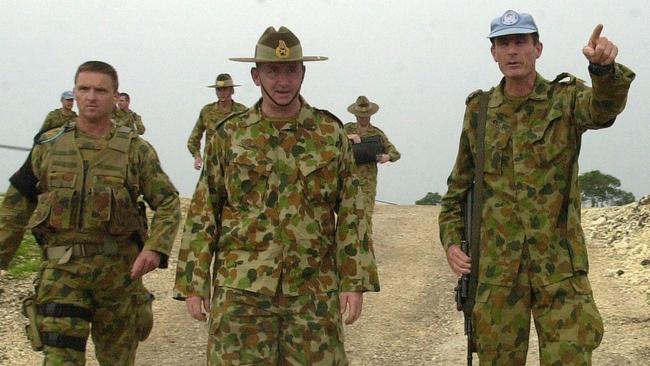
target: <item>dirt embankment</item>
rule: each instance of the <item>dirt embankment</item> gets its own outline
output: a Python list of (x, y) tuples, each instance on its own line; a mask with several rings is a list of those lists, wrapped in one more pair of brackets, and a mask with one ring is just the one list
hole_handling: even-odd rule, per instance
[[(364, 311), (360, 320), (346, 329), (346, 348), (352, 365), (460, 365), (465, 363), (465, 339), (462, 333), (462, 315), (454, 310), (453, 293), (456, 279), (449, 271), (438, 238), (437, 220), (438, 208), (430, 206), (380, 206), (376, 207), (374, 221), (375, 249), (380, 271), (381, 292), (368, 294), (364, 297)], [(650, 365), (650, 343), (647, 336), (650, 319), (650, 206), (634, 203), (623, 207), (585, 210), (583, 214), (584, 228), (590, 251), (591, 279), (597, 303), (605, 322), (606, 333), (600, 348), (594, 353), (594, 365)], [(175, 251), (168, 270), (154, 272), (146, 277), (146, 284), (156, 296), (155, 309), (156, 325), (150, 338), (139, 347), (137, 365), (205, 365), (206, 326), (189, 318), (183, 303), (170, 299), (176, 260)], [(0, 365), (38, 365), (41, 359), (40, 354), (31, 351), (22, 331), (24, 321), (19, 312), (19, 297), (30, 288), (29, 280), (17, 281), (0, 276)], [(536, 337), (532, 336), (528, 365), (538, 365)], [(88, 355), (88, 365), (97, 365), (90, 345)]]

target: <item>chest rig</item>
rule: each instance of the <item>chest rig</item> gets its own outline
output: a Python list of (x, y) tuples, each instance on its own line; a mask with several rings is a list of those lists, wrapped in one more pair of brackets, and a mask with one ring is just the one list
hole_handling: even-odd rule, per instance
[(98, 151), (88, 160), (84, 160), (76, 141), (74, 128), (66, 132), (57, 139), (48, 143), (49, 156), (45, 157), (39, 185), (42, 192), (38, 198), (38, 204), (28, 226), (46, 238), (46, 243), (54, 245), (57, 238), (98, 244), (104, 242), (106, 235), (125, 238), (137, 234), (143, 241), (146, 237), (146, 229), (139, 218), (137, 199), (140, 193), (137, 178), (128, 173), (130, 143), (135, 136), (129, 127), (118, 127), (104, 148)]

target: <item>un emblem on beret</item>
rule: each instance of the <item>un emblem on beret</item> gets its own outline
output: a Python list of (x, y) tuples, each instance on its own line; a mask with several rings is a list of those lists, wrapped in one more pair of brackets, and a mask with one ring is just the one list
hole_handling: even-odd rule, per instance
[(513, 25), (517, 23), (519, 19), (519, 14), (514, 11), (510, 10), (508, 10), (502, 15), (501, 19), (501, 23), (506, 26), (508, 26)]
[(283, 40), (279, 40), (278, 46), (276, 47), (275, 52), (276, 56), (279, 58), (288, 58), (290, 55), (290, 49), (288, 48)]

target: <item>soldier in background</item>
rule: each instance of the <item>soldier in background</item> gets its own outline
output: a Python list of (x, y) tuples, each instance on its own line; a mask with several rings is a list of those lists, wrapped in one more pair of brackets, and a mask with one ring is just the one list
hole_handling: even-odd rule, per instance
[(459, 248), (464, 227), (463, 211), (464, 201), (475, 175), (477, 145), (484, 143), (484, 192), (482, 212), (474, 213), (482, 215), (481, 236), (479, 247), (478, 283), (472, 320), (481, 365), (526, 365), (531, 312), (540, 342), (540, 364), (545, 365), (590, 365), (592, 352), (600, 343), (603, 335), (603, 322), (595, 304), (587, 275), (588, 269), (587, 251), (580, 221), (581, 198), (578, 183), (578, 158), (581, 134), (588, 130), (610, 127), (625, 105), (629, 88), (635, 76), (631, 70), (615, 61), (618, 49), (611, 41), (601, 36), (602, 24), (596, 27), (583, 50), (588, 62), (593, 89), (569, 74), (561, 74), (550, 82), (536, 72), (536, 60), (541, 56), (543, 48), (536, 25), (531, 15), (510, 10), (492, 21), (490, 36), (492, 55), (504, 77), (498, 85), (489, 92), (486, 111), (485, 141), (477, 141), (477, 125), (481, 92), (472, 93), (467, 99), (458, 155), (449, 179), (439, 218), (440, 234), (450, 267), (458, 275), (471, 273), (472, 260)]
[(74, 104), (74, 96), (72, 91), (64, 91), (61, 95), (60, 101), (61, 103), (61, 108), (56, 109), (48, 113), (39, 131), (40, 132), (44, 132), (51, 129), (62, 126), (67, 123), (74, 121), (77, 115), (72, 109)]
[(248, 109), (244, 105), (233, 100), (234, 88), (241, 85), (235, 85), (231, 76), (228, 73), (218, 74), (214, 84), (206, 87), (211, 88), (215, 88), (215, 92), (217, 96), (217, 101), (206, 105), (201, 109), (200, 114), (192, 131), (187, 142), (187, 146), (194, 159), (194, 169), (200, 170), (203, 163), (203, 159), (201, 155), (201, 140), (205, 131), (205, 137), (206, 147), (216, 130), (217, 123), (232, 113), (240, 112)]
[[(146, 339), (153, 324), (151, 297), (143, 285), (141, 276), (158, 267), (165, 269), (180, 220), (180, 204), (176, 190), (162, 169), (155, 150), (129, 128), (115, 126), (109, 118), (117, 100), (118, 77), (114, 67), (100, 61), (89, 61), (79, 66), (75, 75), (75, 95), (80, 114), (76, 122), (44, 133), (40, 136), (23, 167), (10, 179), (11, 184), (0, 209), (0, 269), (6, 269), (18, 248), (26, 228), (31, 229), (42, 248), (43, 261), (35, 282), (36, 294), (25, 302), (30, 318), (32, 347), (44, 351), (44, 365), (84, 365), (87, 338), (91, 333), (99, 365), (133, 365), (138, 342)], [(141, 195), (154, 212), (149, 231), (136, 200)]]
[(374, 139), (373, 143), (377, 143), (379, 148), (374, 160), (368, 161), (361, 160), (357, 154), (356, 156), (357, 170), (361, 185), (361, 190), (364, 196), (364, 204), (366, 217), (372, 231), (372, 216), (374, 209), (375, 202), (378, 170), (377, 164), (383, 164), (399, 160), (401, 156), (399, 152), (389, 140), (383, 131), (371, 124), (371, 117), (379, 110), (379, 106), (375, 103), (369, 101), (367, 97), (363, 96), (359, 96), (355, 102), (346, 109), (356, 117), (357, 122), (352, 122), (346, 123), (344, 127), (347, 135), (354, 145), (353, 148), (360, 147), (358, 144)]
[(130, 94), (123, 92), (119, 92), (119, 98), (117, 104), (118, 108), (123, 112), (127, 112), (124, 117), (120, 116), (117, 121), (118, 125), (124, 125), (131, 128), (140, 135), (143, 135), (145, 132), (145, 127), (143, 124), (141, 116), (136, 113), (129, 108), (130, 104)]
[(326, 60), (318, 56), (303, 56), (299, 39), (286, 27), (269, 27), (258, 41), (254, 58), (236, 58), (231, 60), (256, 63), (251, 72), (253, 80), (261, 90), (262, 98), (249, 110), (229, 116), (217, 126), (217, 132), (208, 143), (203, 171), (190, 206), (179, 254), (174, 297), (185, 301), (190, 315), (199, 320), (206, 320), (206, 313), (210, 314), (208, 356), (210, 365), (223, 365), (237, 362), (250, 365), (347, 365), (343, 342), (342, 313), (347, 312), (346, 324), (352, 324), (361, 314), (364, 292), (380, 290), (374, 253), (365, 222), (352, 153), (341, 122), (329, 112), (311, 107), (299, 94), (305, 73), (303, 62)]

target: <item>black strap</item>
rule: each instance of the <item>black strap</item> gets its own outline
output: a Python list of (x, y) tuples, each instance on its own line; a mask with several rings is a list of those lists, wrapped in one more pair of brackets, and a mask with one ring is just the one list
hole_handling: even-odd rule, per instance
[(43, 316), (54, 317), (66, 317), (79, 318), (87, 321), (88, 322), (92, 322), (92, 311), (88, 309), (74, 305), (68, 304), (53, 303), (49, 302), (51, 303), (38, 304), (38, 314)]
[(9, 179), (11, 184), (26, 198), (31, 202), (37, 202), (38, 196), (40, 192), (37, 187), (38, 179), (33, 173), (31, 161), (31, 151), (26, 160), (19, 170), (14, 173)]
[(41, 332), (41, 339), (43, 344), (53, 347), (62, 348), (69, 348), (81, 352), (85, 352), (86, 348), (87, 339), (86, 338), (63, 335), (59, 333), (51, 332)]

